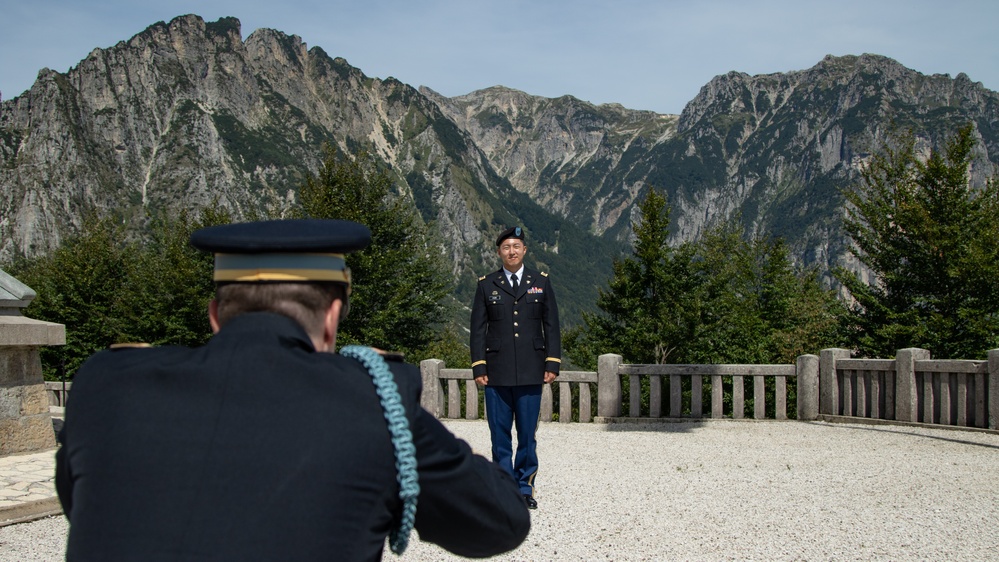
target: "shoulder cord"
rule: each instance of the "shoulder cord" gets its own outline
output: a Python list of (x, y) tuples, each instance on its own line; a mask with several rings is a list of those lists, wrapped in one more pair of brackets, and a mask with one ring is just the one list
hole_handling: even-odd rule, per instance
[(418, 495), (420, 490), (418, 478), (415, 446), (396, 383), (384, 359), (375, 351), (368, 347), (352, 345), (340, 349), (340, 354), (358, 361), (366, 368), (371, 376), (382, 405), (394, 448), (400, 499), (403, 503), (402, 514), (398, 525), (391, 530), (389, 536), (390, 547), (393, 553), (401, 555), (408, 546), (409, 536), (414, 526)]

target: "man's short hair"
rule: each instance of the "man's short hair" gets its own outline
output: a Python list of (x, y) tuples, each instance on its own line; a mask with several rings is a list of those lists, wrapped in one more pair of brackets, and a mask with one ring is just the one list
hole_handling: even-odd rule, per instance
[(272, 282), (270, 283), (219, 283), (216, 288), (217, 314), (219, 325), (223, 326), (230, 320), (239, 315), (251, 312), (270, 312), (284, 315), (298, 322), (311, 337), (322, 334), (325, 315), (332, 302), (337, 299), (343, 300), (346, 308), (346, 285), (333, 282)]

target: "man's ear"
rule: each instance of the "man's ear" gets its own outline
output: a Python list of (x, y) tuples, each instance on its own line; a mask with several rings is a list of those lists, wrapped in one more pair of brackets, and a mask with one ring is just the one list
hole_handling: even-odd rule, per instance
[(323, 327), (323, 333), (321, 345), (322, 349), (317, 346), (317, 351), (326, 351), (331, 352), (335, 351), (336, 345), (336, 337), (340, 320), (343, 303), (342, 299), (334, 299), (327, 310), (324, 318)]
[(218, 301), (214, 299), (210, 301), (208, 308), (208, 313), (210, 324), (213, 334), (215, 334), (219, 332), (221, 326), (218, 320)]

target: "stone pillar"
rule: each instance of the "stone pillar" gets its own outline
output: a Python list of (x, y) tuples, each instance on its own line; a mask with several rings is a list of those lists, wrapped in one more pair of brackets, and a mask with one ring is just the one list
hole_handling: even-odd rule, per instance
[(999, 430), (999, 349), (993, 349), (988, 352), (988, 412), (987, 417), (989, 429)]
[(849, 359), (852, 354), (851, 350), (834, 348), (820, 350), (819, 377), (819, 414), (830, 415), (840, 415), (839, 392), (839, 385), (836, 365), (837, 359)]
[(605, 354), (598, 357), (598, 416), (609, 418), (620, 417), (622, 408), (621, 404), (622, 396), (620, 377), (618, 369), (623, 360), (622, 356), (614, 354)]
[[(913, 422), (919, 422), (919, 404), (917, 379), (914, 361), (930, 359), (930, 352), (924, 349), (916, 348), (905, 348), (897, 351), (896, 360), (896, 394), (895, 417), (896, 421)], [(927, 423), (932, 423), (932, 420), (926, 420)]]
[(440, 372), (444, 367), (444, 361), (437, 359), (428, 359), (421, 361), (420, 366), (422, 382), (421, 406), (436, 418), (440, 418), (444, 411), (444, 397), (441, 391), (441, 383), (439, 379)]
[(65, 344), (65, 325), (29, 319), (21, 315), (21, 309), (27, 306), (35, 296), (35, 292), (0, 269), (0, 456), (17, 453), (50, 449), (56, 446), (39, 353), (40, 346)]
[(817, 419), (819, 411), (819, 370), (820, 358), (815, 355), (802, 355), (797, 358), (796, 364), (797, 384), (797, 419), (802, 421), (813, 420)]

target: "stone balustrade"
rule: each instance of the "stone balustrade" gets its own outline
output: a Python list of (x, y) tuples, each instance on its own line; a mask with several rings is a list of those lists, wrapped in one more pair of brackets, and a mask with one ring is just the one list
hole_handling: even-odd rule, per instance
[(920, 423), (949, 426), (999, 429), (999, 350), (989, 351), (987, 360), (931, 360), (928, 350), (912, 348), (900, 350), (895, 359), (851, 359), (849, 350), (837, 349), (822, 350), (821, 411), (829, 417), (861, 418), (893, 421), (901, 423)]
[[(640, 365), (623, 363), (620, 355), (610, 354), (599, 356), (597, 372), (564, 371), (555, 383), (559, 397), (556, 417), (552, 387), (547, 384), (542, 395), (541, 421), (613, 422), (626, 420), (675, 419), (743, 419), (750, 408), (752, 419), (843, 420), (877, 420), (898, 423), (915, 423), (999, 430), (999, 350), (990, 350), (987, 361), (951, 360), (930, 360), (928, 350), (901, 349), (895, 359), (851, 359), (849, 350), (827, 349), (816, 355), (801, 355), (794, 365)], [(437, 417), (480, 419), (481, 391), (472, 379), (471, 369), (448, 369), (441, 360), (432, 359), (421, 362), (424, 390), (421, 404)], [(788, 401), (793, 397), (795, 408), (793, 417), (788, 414)], [(591, 417), (594, 389), (597, 415)], [(768, 414), (769, 403), (773, 403), (772, 414)]]
[[(736, 419), (750, 418), (932, 424), (940, 426), (999, 430), (999, 349), (988, 352), (988, 360), (930, 360), (928, 350), (901, 349), (895, 359), (851, 359), (849, 350), (827, 349), (816, 355), (801, 355), (794, 365), (736, 365), (624, 364), (620, 355), (609, 354), (598, 357), (598, 371), (563, 371), (553, 385), (546, 385), (542, 393), (541, 421), (606, 423), (633, 420)], [(448, 369), (442, 360), (430, 359), (420, 364), (424, 388), (421, 405), (439, 418), (481, 419), (485, 417), (481, 390), (473, 379), (471, 369)], [(64, 407), (72, 383), (48, 382), (49, 404)], [(789, 412), (789, 399), (796, 405), (792, 416)], [(773, 403), (772, 415), (766, 405)]]

